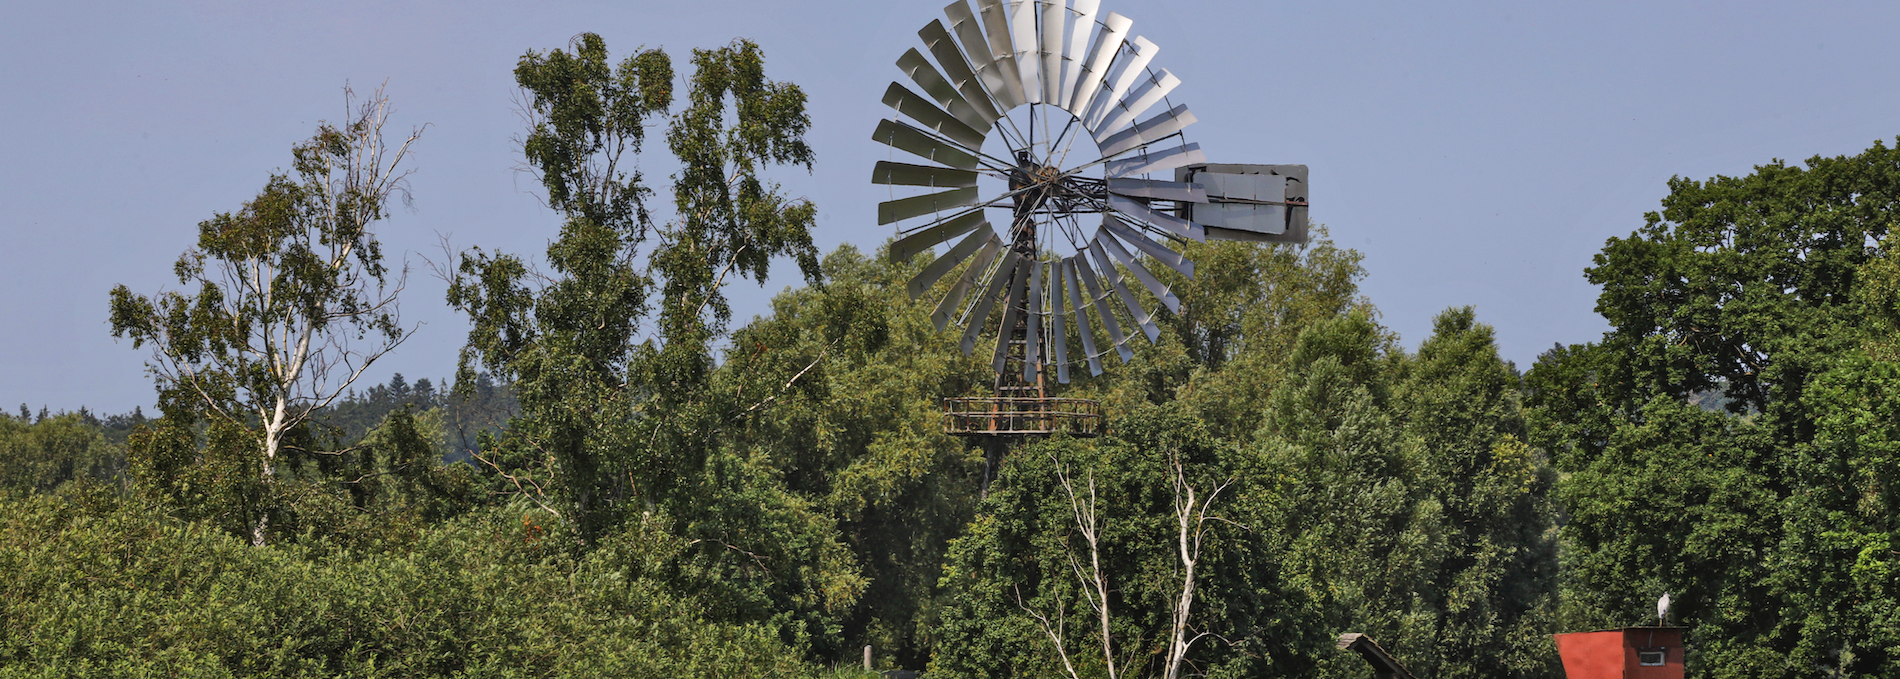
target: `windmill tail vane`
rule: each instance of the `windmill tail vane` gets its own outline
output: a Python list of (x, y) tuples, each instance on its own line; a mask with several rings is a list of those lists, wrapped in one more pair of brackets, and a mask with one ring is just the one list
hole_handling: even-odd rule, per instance
[[(887, 252), (894, 263), (946, 247), (906, 285), (913, 300), (940, 290), (931, 318), (939, 331), (960, 326), (959, 347), (967, 354), (988, 343), (996, 376), (994, 396), (951, 399), (946, 403), (945, 430), (958, 435), (1020, 437), (1064, 431), (1086, 436), (1099, 435), (1103, 412), (1096, 401), (1052, 398), (1050, 384), (1068, 384), (1075, 368), (1102, 375), (1106, 354), (1131, 362), (1133, 337), (1159, 340), (1159, 325), (1136, 291), (1145, 291), (1161, 306), (1177, 314), (1182, 303), (1153, 267), (1161, 266), (1190, 281), (1195, 271), (1179, 244), (1213, 239), (1302, 244), (1307, 239), (1307, 171), (1304, 165), (1210, 165), (1199, 144), (1186, 141), (1184, 130), (1197, 120), (1187, 106), (1169, 99), (1182, 80), (1152, 63), (1161, 48), (1132, 31), (1134, 21), (1113, 11), (1101, 12), (1099, 0), (975, 0), (956, 0), (918, 32), (923, 49), (909, 48), (895, 63), (908, 81), (891, 82), (882, 99), (896, 114), (876, 125), (874, 140), (915, 158), (876, 162), (872, 183), (891, 187), (893, 196), (877, 206), (878, 224), (894, 225), (900, 235)], [(991, 211), (1008, 215), (1004, 234), (989, 223)], [(993, 345), (982, 337), (993, 326)]]

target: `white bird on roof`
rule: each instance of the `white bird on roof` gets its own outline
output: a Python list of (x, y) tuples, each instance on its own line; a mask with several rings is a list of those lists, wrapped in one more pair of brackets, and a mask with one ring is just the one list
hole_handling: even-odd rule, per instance
[(1658, 626), (1661, 626), (1666, 619), (1666, 614), (1671, 603), (1671, 597), (1666, 591), (1657, 601), (1657, 606)]

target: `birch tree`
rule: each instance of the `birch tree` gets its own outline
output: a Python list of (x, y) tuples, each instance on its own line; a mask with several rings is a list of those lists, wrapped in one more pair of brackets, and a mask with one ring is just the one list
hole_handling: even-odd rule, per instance
[(1309, 666), (1321, 639), (1309, 631), (1316, 621), (1293, 588), (1278, 578), (1283, 537), (1258, 531), (1254, 526), (1272, 520), (1276, 481), (1237, 448), (1215, 438), (1177, 406), (1147, 406), (1126, 415), (1110, 435), (1091, 441), (1057, 439), (1027, 446), (1006, 463), (964, 536), (953, 542), (940, 586), (946, 591), (931, 674), (955, 677), (1020, 676), (1110, 677), (1272, 676)]
[[(1234, 480), (1224, 479), (1210, 491), (1198, 490), (1177, 448), (1170, 448), (1166, 455), (1172, 474), (1171, 485), (1177, 561), (1175, 573), (1178, 590), (1173, 596), (1168, 623), (1162, 637), (1166, 647), (1160, 675), (1168, 679), (1176, 679), (1188, 663), (1189, 652), (1197, 642), (1213, 633), (1202, 627), (1197, 630), (1194, 612), (1199, 563), (1211, 523), (1232, 523), (1210, 509)], [(1099, 515), (1100, 498), (1094, 471), (1085, 471), (1084, 483), (1077, 483), (1066, 465), (1050, 453), (1054, 474), (1072, 511), (1075, 532), (1083, 538), (1084, 556), (1065, 549), (1063, 555), (1098, 626), (1097, 635), (1108, 679), (1118, 679), (1125, 659), (1118, 660), (1114, 630), (1110, 576), (1103, 567), (1102, 519)], [(1054, 613), (1054, 621), (1024, 601), (1019, 587), (1014, 589), (1018, 604), (1050, 641), (1071, 679), (1081, 679), (1066, 647), (1062, 612)], [(1085, 485), (1086, 496), (1076, 488)]]
[[(375, 227), (386, 217), (391, 198), (408, 201), (407, 171), (400, 167), (423, 129), (414, 129), (398, 143), (386, 142), (383, 131), (392, 110), (382, 87), (360, 102), (346, 86), (345, 105), (348, 116), (343, 124), (320, 123), (314, 136), (293, 146), (292, 174), (273, 174), (259, 194), (234, 212), (220, 213), (199, 224), (198, 245), (182, 254), (174, 267), (180, 288), (145, 296), (120, 285), (111, 290), (111, 320), (114, 337), (131, 339), (135, 349), (152, 345), (148, 369), (155, 379), (167, 417), (220, 421), (252, 432), (256, 440), (256, 473), (268, 487), (295, 431), (349, 388), (374, 362), (401, 344), (414, 330), (402, 326), (397, 307), (406, 272), (389, 270)], [(264, 544), (269, 527), (268, 514), (261, 512), (253, 519), (252, 543)]]
[[(756, 44), (740, 39), (722, 48), (693, 50), (689, 69), (676, 78), (672, 56), (643, 47), (615, 60), (600, 35), (584, 32), (563, 48), (525, 53), (514, 71), (530, 130), (523, 140), (524, 169), (541, 179), (547, 204), (560, 213), (559, 234), (551, 239), (541, 271), (528, 256), (472, 249), (457, 256), (447, 301), (472, 321), (460, 364), (463, 376), (480, 369), (508, 380), (520, 398), (520, 414), (478, 459), (506, 484), (498, 491), (540, 503), (590, 547), (630, 535), (675, 540), (684, 547), (663, 557), (673, 585), (696, 593), (724, 618), (767, 622), (819, 648), (840, 649), (840, 622), (864, 587), (851, 553), (817, 503), (788, 488), (774, 462), (742, 435), (772, 406), (771, 395), (720, 391), (713, 348), (729, 320), (722, 287), (741, 278), (764, 282), (773, 257), (789, 256), (815, 284), (819, 272), (810, 234), (816, 212), (812, 202), (784, 194), (770, 180), (778, 172), (811, 168), (805, 93), (794, 84), (766, 78), (764, 55)], [(653, 207), (640, 165), (649, 125), (665, 130), (666, 150), (679, 165), (670, 179), (674, 210)], [(789, 391), (821, 374), (822, 350), (788, 374), (768, 372), (764, 363), (734, 362), (721, 380), (772, 382), (775, 393)], [(674, 84), (682, 84), (683, 106), (674, 113)]]

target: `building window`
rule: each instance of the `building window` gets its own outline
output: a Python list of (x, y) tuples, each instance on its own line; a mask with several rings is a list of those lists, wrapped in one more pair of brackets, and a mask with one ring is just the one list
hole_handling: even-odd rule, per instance
[(1657, 648), (1646, 648), (1638, 650), (1638, 664), (1644, 666), (1661, 666), (1666, 663), (1667, 653), (1667, 649)]

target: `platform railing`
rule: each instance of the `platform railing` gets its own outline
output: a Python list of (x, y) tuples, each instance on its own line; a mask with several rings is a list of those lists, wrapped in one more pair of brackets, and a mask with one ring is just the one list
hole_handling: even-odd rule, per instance
[(944, 431), (954, 436), (1022, 436), (1045, 435), (1063, 432), (1075, 437), (1096, 437), (1102, 433), (1102, 409), (1099, 401), (1085, 399), (1026, 397), (968, 397), (944, 399)]

